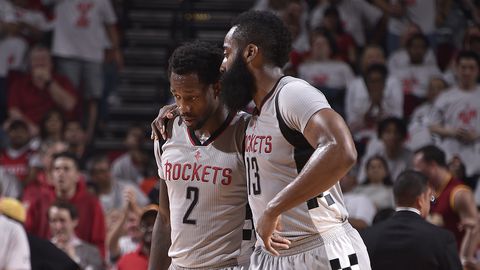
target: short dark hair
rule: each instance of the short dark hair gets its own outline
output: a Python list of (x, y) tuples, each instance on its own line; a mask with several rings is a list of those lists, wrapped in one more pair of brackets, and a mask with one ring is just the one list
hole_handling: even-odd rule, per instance
[(423, 41), (424, 45), (428, 48), (429, 47), (429, 43), (428, 39), (424, 34), (420, 33), (417, 33), (412, 35), (407, 39), (406, 44), (406, 48), (410, 48), (411, 47), (413, 42), (418, 39), (419, 40)]
[(197, 74), (199, 81), (207, 85), (215, 83), (219, 81), (221, 73), (220, 72), (220, 67), (223, 60), (223, 53), (220, 48), (206, 42), (195, 41), (195, 42), (186, 43), (176, 48), (170, 57), (168, 63), (168, 76), (170, 77), (173, 72), (180, 75)]
[(384, 79), (385, 80), (386, 80), (388, 75), (388, 71), (387, 67), (383, 64), (376, 63), (368, 66), (366, 71), (365, 74), (365, 79), (373, 73), (377, 72), (381, 74)]
[(399, 175), (394, 183), (393, 188), (393, 192), (395, 200), (398, 206), (413, 206), (418, 196), (425, 192), (428, 186), (428, 181), (426, 176), (419, 172), (411, 170), (406, 170)]
[(382, 135), (390, 124), (396, 125), (395, 126), (400, 135), (403, 140), (407, 137), (407, 127), (404, 120), (400, 118), (396, 117), (388, 117), (383, 120), (378, 124), (377, 133), (378, 138), (381, 138)]
[(16, 129), (24, 129), (28, 131), (28, 126), (26, 122), (20, 119), (15, 119), (17, 120), (13, 120), (8, 126), (7, 131), (10, 131)]
[(477, 53), (468, 50), (464, 50), (459, 52), (456, 58), (456, 64), (460, 64), (458, 63), (463, 59), (471, 59), (475, 61), (477, 65), (477, 67), (480, 67), (480, 59)]
[(56, 159), (60, 158), (64, 158), (72, 160), (76, 168), (77, 169), (81, 168), (79, 166), (80, 163), (78, 158), (74, 153), (67, 151), (65, 152), (61, 152), (53, 155), (52, 162), (53, 163)]
[(111, 163), (109, 158), (105, 154), (101, 153), (98, 153), (96, 154), (88, 160), (87, 164), (87, 168), (89, 172), (93, 172), (91, 171), (93, 170), (95, 165), (102, 162), (107, 162), (109, 165), (109, 167)]
[(75, 206), (72, 204), (64, 200), (57, 200), (48, 208), (56, 207), (60, 209), (64, 209), (68, 211), (72, 220), (78, 219), (78, 212)]
[(240, 14), (232, 23), (232, 25), (237, 27), (233, 35), (234, 39), (238, 42), (240, 46), (245, 46), (251, 43), (257, 45), (262, 51), (267, 61), (279, 67), (283, 67), (288, 62), (291, 49), (292, 37), (288, 29), (281, 19), (271, 12), (267, 11), (255, 11), (251, 10)]
[(434, 162), (438, 165), (445, 168), (448, 168), (446, 160), (446, 157), (445, 152), (438, 147), (434, 145), (427, 145), (416, 150), (414, 154), (423, 154), (423, 160), (428, 163)]

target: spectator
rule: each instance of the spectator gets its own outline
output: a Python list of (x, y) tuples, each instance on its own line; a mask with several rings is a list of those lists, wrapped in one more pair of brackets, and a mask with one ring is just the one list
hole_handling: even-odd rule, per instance
[(128, 129), (124, 142), (128, 152), (122, 155), (113, 161), (111, 171), (112, 175), (114, 178), (126, 183), (130, 183), (139, 186), (144, 179), (147, 170), (148, 162), (148, 157), (142, 149), (145, 139), (144, 130), (138, 126), (133, 126)]
[(458, 54), (456, 62), (457, 66), (458, 84), (446, 92), (439, 96), (434, 105), (432, 123), (429, 131), (442, 137), (442, 141), (439, 145), (446, 153), (448, 161), (454, 156), (458, 156), (465, 163), (467, 176), (475, 178), (480, 174), (480, 153), (478, 149), (480, 149), (480, 88), (477, 84), (477, 80), (479, 73), (480, 61), (478, 55), (469, 51), (463, 51)]
[(362, 237), (365, 242), (370, 258), (372, 270), (381, 270), (385, 269), (394, 270), (400, 269), (419, 270), (441, 270), (461, 270), (462, 268), (455, 245), (455, 241), (452, 234), (425, 221), (430, 209), (430, 200), (432, 196), (432, 191), (425, 176), (417, 172), (411, 171), (404, 171), (395, 182), (393, 190), (397, 207), (396, 212), (391, 218), (361, 232)]
[(83, 241), (78, 238), (75, 233), (75, 227), (79, 224), (77, 211), (73, 205), (65, 202), (55, 202), (50, 208), (48, 213), (50, 228), (52, 235), (51, 241), (59, 248), (69, 255), (71, 259), (75, 261), (82, 269), (100, 270), (104, 269), (104, 265), (98, 249), (94, 246)]
[(369, 198), (374, 204), (376, 210), (380, 210), (388, 208), (392, 208), (394, 204), (392, 188), (392, 183), (387, 163), (383, 157), (376, 155), (367, 160), (366, 167), (366, 178), (363, 182), (362, 185), (357, 187), (352, 193), (364, 195)]
[(400, 38), (410, 23), (418, 25), (421, 30), (429, 39), (432, 43), (434, 39), (433, 35), (435, 30), (436, 0), (411, 1), (391, 0), (374, 0), (374, 3), (380, 8), (389, 16), (387, 35), (387, 48), (389, 55), (401, 47)]
[(104, 258), (105, 252), (105, 220), (101, 205), (97, 198), (87, 192), (85, 184), (80, 176), (77, 158), (71, 153), (65, 152), (54, 155), (52, 173), (56, 197), (56, 200), (62, 200), (70, 203), (74, 205), (78, 212), (78, 225), (75, 229), (76, 235), (81, 239), (95, 245), (99, 250)]
[(40, 123), (40, 138), (42, 143), (49, 143), (54, 142), (63, 141), (64, 132), (65, 124), (65, 118), (61, 111), (54, 109), (52, 109), (45, 114), (42, 119)]
[(109, 227), (110, 229), (107, 235), (108, 250), (110, 255), (110, 259), (112, 263), (116, 263), (120, 257), (128, 253), (133, 252), (136, 250), (141, 239), (141, 233), (139, 229), (139, 221), (142, 210), (136, 204), (133, 196), (126, 196), (128, 201), (127, 206), (120, 211), (118, 219), (111, 222)]
[(331, 5), (325, 9), (321, 26), (326, 28), (330, 32), (333, 34), (336, 43), (337, 51), (336, 55), (339, 59), (348, 64), (353, 68), (357, 61), (356, 45), (352, 36), (345, 31), (337, 8)]
[[(322, 17), (324, 16), (324, 11), (328, 6), (332, 5), (336, 6), (340, 15), (341, 22), (345, 27), (345, 31), (352, 35), (358, 47), (364, 47), (367, 43), (365, 35), (367, 28), (374, 28), (382, 17), (382, 12), (378, 8), (366, 1), (335, 0), (328, 0), (326, 1), (320, 1), (315, 8), (311, 11), (310, 25), (312, 29), (320, 25), (322, 21)], [(367, 25), (364, 25), (366, 21)]]
[(82, 125), (79, 121), (70, 121), (65, 124), (64, 137), (65, 142), (68, 144), (68, 151), (75, 154), (75, 155), (79, 161), (79, 169), (83, 171), (86, 169), (86, 164), (88, 160), (92, 155), (92, 150), (87, 143), (87, 136), (86, 131)]
[(447, 84), (442, 78), (438, 77), (432, 77), (429, 82), (429, 84), (426, 98), (427, 98), (426, 102), (421, 105), (414, 110), (411, 117), (408, 127), (408, 139), (406, 143), (407, 147), (411, 150), (415, 150), (423, 146), (431, 144), (438, 140), (438, 138), (434, 138), (434, 136), (430, 131), (431, 117), (433, 113), (433, 107), (434, 103), (438, 96), (444, 92), (447, 88)]
[(110, 172), (110, 163), (107, 157), (99, 155), (92, 158), (89, 163), (89, 171), (92, 182), (96, 188), (98, 197), (102, 205), (103, 210), (106, 215), (114, 210), (118, 210), (127, 207), (129, 197), (132, 197), (136, 204), (142, 207), (148, 204), (148, 199), (138, 187), (138, 186), (123, 182), (113, 177)]
[(373, 155), (378, 155), (384, 158), (387, 162), (390, 173), (391, 179), (395, 179), (404, 170), (411, 167), (411, 159), (413, 154), (410, 150), (406, 148), (404, 143), (407, 135), (406, 125), (402, 119), (395, 117), (390, 117), (381, 121), (378, 126), (377, 133), (378, 139), (372, 140), (368, 144), (365, 156), (362, 159), (362, 164), (359, 175), (359, 181), (366, 179), (366, 163)]
[[(30, 259), (30, 251), (26, 234), (21, 225), (14, 221), (9, 219), (0, 212), (0, 260), (0, 269), (11, 270), (31, 270)], [(0, 185), (0, 195), (1, 191), (2, 187)], [(1, 1), (0, 6), (1, 8)]]
[(41, 41), (45, 32), (51, 29), (51, 25), (47, 21), (47, 19), (41, 11), (34, 10), (29, 7), (29, 0), (11, 0), (15, 11), (16, 19), (16, 34), (26, 40), (24, 42), (32, 44)]
[(39, 125), (44, 115), (50, 110), (54, 108), (58, 108), (72, 119), (76, 102), (75, 91), (67, 78), (59, 75), (54, 72), (50, 53), (47, 48), (39, 47), (34, 47), (30, 54), (30, 72), (20, 77), (13, 81), (10, 87), (9, 104), (9, 117), (13, 119), (22, 119), (28, 123), (32, 135), (38, 135), (39, 131)]
[(444, 152), (436, 146), (425, 146), (416, 151), (413, 160), (414, 168), (427, 176), (429, 183), (433, 189), (436, 201), (432, 204), (431, 213), (432, 211), (431, 222), (452, 231), (455, 236), (461, 258), (467, 261), (473, 261), (477, 247), (479, 232), (478, 214), (472, 191), (469, 187), (465, 186), (460, 179), (455, 179), (449, 171), (447, 165)]
[(350, 83), (347, 89), (347, 93), (345, 105), (347, 122), (357, 142), (367, 141), (374, 137), (377, 123), (386, 117), (393, 116), (401, 117), (403, 113), (403, 98), (398, 81), (388, 78), (387, 68), (381, 64), (372, 64), (367, 68), (363, 78), (356, 79)]
[(31, 137), (26, 123), (21, 120), (15, 120), (8, 125), (7, 130), (8, 136), (10, 140), (10, 146), (0, 152), (0, 168), (2, 168), (8, 173), (16, 177), (18, 181), (24, 185), (30, 181), (30, 170), (29, 166), (35, 153), (35, 151), (31, 149), (30, 141)]
[[(28, 233), (27, 232), (27, 237), (31, 255), (30, 257), (31, 267), (32, 270), (80, 270), (77, 264), (72, 260), (63, 251), (59, 249), (48, 240), (37, 237)], [(10, 198), (0, 199), (0, 212), (11, 219), (23, 225), (25, 223), (26, 215), (26, 211), (22, 204), (17, 200)]]
[(21, 190), (22, 188), (19, 182), (15, 176), (8, 173), (1, 165), (0, 168), (0, 186), (3, 188), (0, 188), (0, 197), (5, 196), (5, 197), (18, 198), (21, 194)]
[(429, 44), (426, 36), (419, 33), (413, 35), (407, 40), (406, 47), (409, 59), (409, 61), (407, 65), (403, 67), (394, 67), (392, 70), (392, 74), (401, 81), (404, 98), (404, 115), (408, 118), (415, 107), (419, 105), (425, 98), (427, 91), (429, 82), (431, 77), (437, 77), (441, 76), (441, 72), (436, 65), (426, 64), (425, 59)]
[(364, 229), (371, 225), (376, 212), (376, 208), (370, 198), (362, 194), (352, 192), (357, 185), (357, 180), (352, 170), (340, 180), (340, 184), (342, 191), (346, 208), (349, 214), (348, 220), (352, 225), (355, 229), (360, 230)]
[(318, 28), (310, 34), (311, 44), (310, 56), (298, 68), (298, 77), (308, 82), (322, 91), (326, 96), (333, 109), (335, 109), (340, 114), (344, 115), (344, 106), (345, 90), (347, 85), (354, 77), (353, 71), (351, 69), (346, 63), (333, 58), (336, 53), (336, 46), (333, 36), (326, 29)]
[[(117, 264), (117, 270), (148, 270), (148, 262), (150, 254), (150, 249), (152, 238), (152, 233), (154, 225), (157, 226), (165, 226), (167, 218), (166, 216), (163, 216), (163, 223), (161, 224), (155, 224), (156, 219), (158, 211), (158, 205), (149, 205), (144, 209), (142, 214), (140, 218), (140, 230), (142, 234), (140, 243), (136, 251), (134, 252), (123, 255), (119, 260)], [(162, 219), (159, 219), (160, 222)]]
[[(93, 138), (98, 112), (97, 104), (102, 95), (103, 83), (103, 78), (102, 63), (104, 60), (104, 51), (107, 49), (112, 49), (115, 61), (119, 66), (123, 66), (123, 61), (119, 42), (118, 33), (115, 25), (117, 20), (112, 6), (109, 0), (93, 0), (89, 1), (77, 0), (72, 1), (58, 0), (45, 0), (44, 3), (55, 3), (55, 19), (53, 41), (53, 55), (58, 57), (58, 67), (71, 81), (76, 89), (78, 89), (86, 104), (86, 110), (88, 117), (86, 123), (86, 139), (89, 143)], [(83, 84), (83, 88), (79, 87)]]
[(22, 196), (22, 203), (26, 206), (27, 212), (27, 217), (25, 223), (26, 230), (31, 234), (48, 240), (50, 236), (49, 230), (48, 215), (48, 209), (55, 200), (54, 183), (52, 174), (53, 156), (56, 154), (61, 153), (67, 150), (67, 145), (62, 142), (57, 142), (53, 143), (47, 143), (42, 145), (39, 152), (39, 160), (38, 164), (33, 165), (31, 169), (34, 170), (35, 179), (24, 188)]

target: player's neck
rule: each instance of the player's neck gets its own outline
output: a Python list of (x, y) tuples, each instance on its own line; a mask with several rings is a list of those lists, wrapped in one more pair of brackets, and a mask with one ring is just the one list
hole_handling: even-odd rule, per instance
[(255, 79), (256, 86), (256, 90), (254, 95), (253, 100), (257, 108), (260, 107), (266, 95), (271, 91), (278, 81), (284, 75), (281, 68), (268, 65), (264, 65), (262, 69), (254, 70), (253, 72)]
[(214, 133), (225, 121), (228, 116), (228, 111), (225, 106), (221, 105), (220, 104), (217, 108), (211, 115), (202, 127), (195, 131), (195, 133), (199, 138), (202, 136), (206, 136), (206, 138), (210, 137), (210, 135)]

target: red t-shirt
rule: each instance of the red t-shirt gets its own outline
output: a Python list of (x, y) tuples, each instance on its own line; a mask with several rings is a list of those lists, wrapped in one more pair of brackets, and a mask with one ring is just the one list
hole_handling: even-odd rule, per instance
[(25, 148), (22, 153), (15, 157), (10, 156), (7, 149), (0, 151), (0, 167), (4, 168), (6, 172), (16, 176), (19, 181), (23, 181), (29, 173), (29, 163), (31, 156), (36, 152), (28, 148)]
[[(56, 105), (48, 90), (44, 89), (40, 89), (33, 84), (31, 74), (24, 74), (12, 81), (9, 88), (8, 108), (10, 109), (14, 107), (20, 110), (29, 120), (38, 125), (46, 113), (50, 110), (56, 108), (61, 110), (61, 108)], [(52, 74), (52, 79), (68, 92), (76, 98), (77, 94), (73, 86), (67, 78), (56, 74)], [(71, 119), (75, 118), (75, 110), (69, 111), (68, 112), (64, 111), (66, 119)]]
[(139, 247), (136, 251), (123, 255), (119, 260), (117, 264), (117, 270), (147, 270), (148, 268), (148, 262), (149, 258), (141, 252), (141, 246), (139, 246)]
[(25, 223), (25, 229), (30, 233), (41, 238), (46, 239), (50, 238), (48, 215), (48, 209), (55, 200), (55, 194), (52, 186), (49, 186), (38, 179), (37, 179), (27, 185), (24, 190), (22, 198), (22, 202), (26, 205), (27, 215)]

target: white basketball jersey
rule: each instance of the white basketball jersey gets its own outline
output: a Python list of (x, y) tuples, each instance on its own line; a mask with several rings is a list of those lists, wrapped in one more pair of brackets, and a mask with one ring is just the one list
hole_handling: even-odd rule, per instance
[[(254, 241), (253, 225), (250, 214), (246, 212), (247, 200), (245, 171), (243, 159), (243, 140), (248, 117), (245, 113), (230, 115), (219, 129), (205, 142), (200, 142), (193, 131), (180, 122), (182, 118), (178, 117), (169, 123), (168, 131), (171, 136), (160, 149), (158, 141), (155, 145), (155, 155), (159, 169), (159, 176), (166, 182), (168, 193), (170, 210), (172, 243), (169, 252), (173, 264), (180, 267), (193, 268), (205, 267), (210, 268), (246, 263), (253, 249)], [(250, 221), (245, 221), (248, 214)]]
[[(266, 208), (267, 204), (282, 190), (296, 178), (310, 157), (314, 150), (308, 143), (301, 133), (309, 119), (314, 113), (321, 109), (330, 108), (323, 94), (303, 80), (291, 77), (283, 77), (265, 98), (259, 112), (254, 113), (248, 125), (245, 142), (245, 162), (247, 173), (249, 203), (252, 210), (255, 224)], [(339, 184), (337, 183), (327, 191), (283, 213), (280, 220), (282, 227), (281, 235), (292, 241), (292, 247), (302, 240), (341, 225), (348, 218)], [(297, 117), (299, 125), (297, 130), (290, 128)]]

